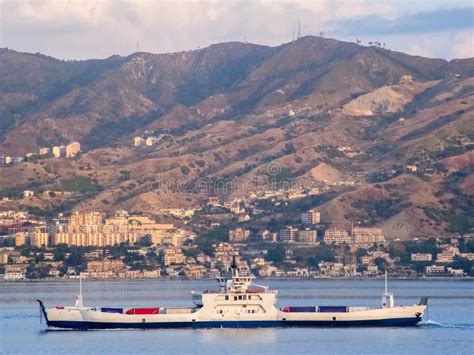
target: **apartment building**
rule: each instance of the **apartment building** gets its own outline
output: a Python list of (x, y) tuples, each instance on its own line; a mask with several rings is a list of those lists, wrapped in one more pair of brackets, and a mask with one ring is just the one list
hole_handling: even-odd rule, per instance
[(79, 142), (73, 142), (67, 145), (65, 150), (66, 158), (71, 158), (75, 156), (80, 152), (81, 146)]
[(187, 278), (198, 279), (203, 278), (207, 270), (206, 269), (203, 265), (190, 265), (185, 268), (185, 275)]
[(30, 240), (30, 244), (35, 247), (47, 247), (49, 244), (49, 233), (47, 229), (48, 228), (37, 228), (32, 234), (31, 232)]
[(263, 230), (263, 231), (258, 234), (260, 235), (258, 235), (261, 240), (265, 242), (269, 242), (274, 243), (278, 241), (278, 233), (274, 232), (271, 232), (267, 230)]
[(54, 245), (61, 244), (71, 245), (78, 246), (104, 246), (115, 245), (123, 243), (128, 243), (132, 244), (138, 242), (140, 238), (137, 234), (131, 233), (79, 233), (55, 233), (52, 239)]
[(411, 261), (418, 262), (432, 261), (432, 255), (428, 253), (412, 253), (411, 256)]
[[(140, 239), (146, 235), (150, 235), (153, 244), (160, 244), (164, 234), (168, 231), (174, 230), (174, 224), (159, 224), (148, 217), (144, 216), (130, 216), (127, 214), (119, 213), (113, 217), (104, 219), (102, 214), (95, 212), (74, 212), (67, 220), (57, 220), (52, 238), (53, 245), (63, 243), (68, 245), (87, 246), (102, 246), (113, 245), (123, 243), (137, 243)], [(177, 233), (174, 245), (180, 245), (186, 237)]]
[(28, 237), (26, 232), (19, 232), (15, 234), (15, 246), (18, 247), (23, 246), (29, 244), (29, 237)]
[(54, 146), (52, 149), (52, 153), (55, 158), (65, 157), (64, 156), (66, 151), (66, 147), (63, 145), (59, 145), (61, 146)]
[(293, 243), (297, 241), (298, 233), (298, 229), (291, 226), (290, 226), (279, 231), (279, 239), (281, 242), (288, 243)]
[(444, 248), (442, 252), (437, 254), (436, 258), (436, 262), (441, 263), (449, 263), (453, 262), (455, 256), (459, 254), (459, 249), (456, 247), (452, 246), (448, 246)]
[(351, 233), (354, 244), (364, 244), (385, 243), (385, 238), (383, 232), (381, 228), (373, 228), (357, 227), (353, 227)]
[(145, 139), (142, 137), (136, 136), (138, 137), (134, 137), (133, 142), (133, 143), (135, 147), (139, 147), (145, 145)]
[(232, 243), (241, 243), (247, 240), (250, 236), (250, 230), (245, 229), (241, 228), (237, 228), (235, 229), (229, 230), (229, 242)]
[(430, 266), (426, 266), (425, 270), (426, 274), (432, 274), (430, 275), (437, 274), (443, 274), (447, 271), (446, 270), (445, 266), (432, 265)]
[(167, 248), (164, 253), (164, 257), (163, 261), (165, 266), (167, 266), (175, 264), (182, 264), (185, 262), (186, 258), (182, 252), (182, 249), (178, 248)]
[(330, 228), (326, 229), (324, 235), (323, 239), (326, 244), (351, 244), (353, 240), (347, 231), (347, 230), (334, 227), (335, 228)]
[(5, 265), (5, 269), (4, 280), (9, 281), (13, 281), (26, 279), (26, 275), (28, 264), (14, 264), (12, 265)]
[(309, 229), (311, 228), (305, 228), (305, 229), (298, 231), (297, 241), (300, 243), (311, 244), (316, 244), (317, 242), (317, 232), (314, 230)]
[(301, 219), (302, 223), (306, 224), (310, 224), (314, 225), (315, 224), (319, 224), (321, 219), (320, 218), (320, 213), (313, 209), (310, 210), (301, 214)]
[(238, 256), (238, 251), (234, 247), (234, 246), (228, 243), (218, 243), (220, 244), (215, 244), (213, 245), (214, 251), (214, 256), (216, 260), (216, 264), (217, 264), (223, 267), (223, 269), (227, 269), (230, 265), (234, 256)]
[(103, 260), (99, 261), (89, 261), (87, 264), (87, 271), (90, 272), (117, 272), (121, 271), (125, 269), (125, 265), (122, 260)]

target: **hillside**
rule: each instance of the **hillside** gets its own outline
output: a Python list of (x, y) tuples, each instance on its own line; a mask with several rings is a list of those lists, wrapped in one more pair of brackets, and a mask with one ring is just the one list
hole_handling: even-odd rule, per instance
[[(37, 191), (35, 198), (17, 199), (2, 204), (3, 208), (23, 208), (34, 206), (44, 212), (75, 208), (126, 209), (158, 214), (160, 208), (203, 205), (209, 195), (218, 195), (227, 199), (253, 191), (287, 185), (313, 187), (335, 192), (331, 199), (320, 206), (327, 223), (383, 225), (389, 238), (424, 237), (433, 234), (465, 232), (472, 228), (473, 161), (471, 157), (474, 139), (474, 73), (471, 59), (447, 61), (412, 56), (379, 48), (309, 36), (277, 47), (269, 47), (237, 42), (218, 44), (200, 50), (166, 54), (136, 53), (126, 57), (115, 56), (102, 60), (64, 62), (45, 56), (0, 49), (0, 124), (0, 154), (15, 156), (37, 151), (40, 147), (81, 141), (83, 153), (75, 159), (42, 159), (0, 168), (2, 194), (16, 196), (25, 189)], [(153, 134), (162, 137), (153, 147), (132, 147), (132, 136)], [(65, 194), (56, 193), (52, 197), (43, 191), (64, 191), (67, 186), (80, 186)], [(351, 189), (338, 189), (340, 184), (349, 184)], [(408, 165), (416, 165), (417, 172), (407, 170)]]

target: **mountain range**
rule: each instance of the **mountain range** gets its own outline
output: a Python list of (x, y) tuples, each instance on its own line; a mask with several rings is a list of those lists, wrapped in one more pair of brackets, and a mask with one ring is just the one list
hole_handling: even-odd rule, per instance
[[(443, 60), (414, 56), (373, 46), (367, 47), (326, 38), (307, 36), (295, 41), (274, 47), (235, 42), (212, 45), (204, 49), (166, 54), (136, 53), (126, 57), (114, 56), (102, 60), (64, 61), (38, 54), (21, 53), (0, 48), (0, 155), (23, 155), (43, 148), (79, 140), (83, 152), (74, 159), (46, 158), (0, 168), (2, 195), (32, 189), (38, 192), (35, 197), (5, 202), (3, 208), (34, 208), (38, 211), (95, 208), (106, 211), (120, 208), (159, 215), (159, 208), (201, 206), (210, 194), (226, 198), (240, 196), (259, 188), (267, 189), (271, 182), (289, 181), (300, 186), (313, 186), (332, 193), (310, 207), (321, 209), (323, 220), (330, 224), (345, 225), (357, 222), (367, 225), (382, 225), (389, 238), (408, 238), (471, 232), (474, 227), (474, 59)], [(160, 139), (151, 147), (134, 147), (132, 141), (135, 136), (154, 136)], [(292, 216), (284, 213), (271, 216), (284, 221)], [(232, 185), (230, 189), (214, 189), (221, 182)], [(79, 182), (80, 188), (70, 188), (71, 182)], [(40, 194), (44, 190), (55, 191), (54, 195)], [(261, 223), (268, 222), (268, 216), (261, 216)], [(68, 189), (71, 194), (59, 194)]]

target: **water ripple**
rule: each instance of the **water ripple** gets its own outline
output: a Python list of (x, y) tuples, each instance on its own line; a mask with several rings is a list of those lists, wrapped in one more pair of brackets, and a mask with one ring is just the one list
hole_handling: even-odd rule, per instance
[(470, 323), (464, 324), (446, 324), (438, 322), (431, 320), (427, 320), (425, 321), (421, 321), (418, 325), (422, 327), (444, 328), (465, 329), (474, 329), (474, 324)]

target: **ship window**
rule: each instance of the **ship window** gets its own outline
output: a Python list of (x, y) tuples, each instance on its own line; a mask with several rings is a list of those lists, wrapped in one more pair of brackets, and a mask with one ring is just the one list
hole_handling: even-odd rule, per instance
[(237, 301), (238, 297), (237, 299), (237, 296), (234, 296), (234, 301)]
[(225, 297), (225, 300), (229, 300), (229, 296), (227, 294)]
[(246, 300), (247, 298), (247, 296), (245, 295), (243, 295), (243, 300)]
[(239, 300), (242, 300), (242, 296), (240, 294), (238, 297)]

